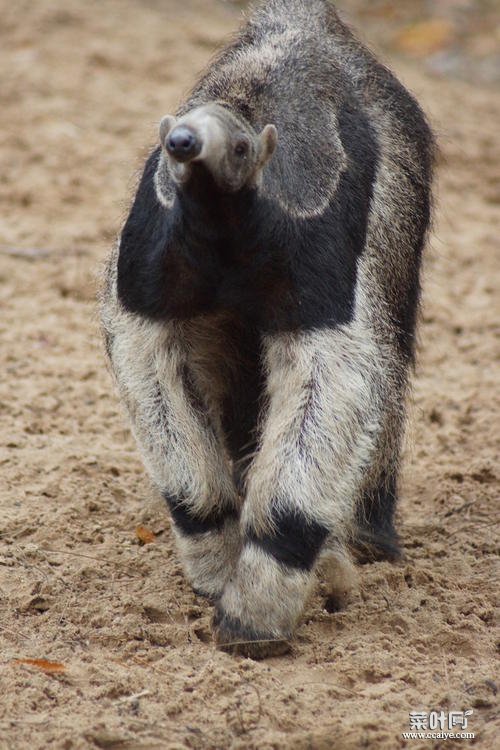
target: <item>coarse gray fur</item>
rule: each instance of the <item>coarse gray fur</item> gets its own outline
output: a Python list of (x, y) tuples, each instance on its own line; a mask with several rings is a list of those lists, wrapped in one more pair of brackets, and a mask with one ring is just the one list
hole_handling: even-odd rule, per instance
[[(119, 256), (127, 251), (124, 235), (111, 256), (102, 301), (102, 320), (110, 362), (148, 472), (170, 504), (181, 556), (192, 587), (216, 601), (215, 632), (219, 644), (256, 656), (281, 651), (294, 632), (321, 563), (330, 560), (334, 566), (328, 577), (333, 591), (343, 597), (352, 577), (352, 558), (398, 557), (393, 519), (407, 391), (413, 359), (421, 255), (429, 224), (433, 141), (428, 125), (413, 98), (353, 35), (327, 0), (268, 0), (257, 5), (237, 38), (216, 57), (177, 114), (161, 121), (159, 150), (153, 157), (156, 203), (167, 217), (189, 199), (199, 210), (200, 236), (215, 214), (225, 216), (240, 232), (231, 196), (256, 195), (263, 225), (277, 216), (276, 226), (292, 226), (295, 233), (324, 217), (344, 190), (360, 191), (365, 174), (344, 183), (358, 155), (356, 142), (342, 129), (342, 117), (368, 124), (376, 146), (376, 169), (368, 187), (369, 207), (364, 244), (357, 260), (351, 315), (317, 322), (313, 308), (304, 323), (284, 324), (279, 309), (257, 302), (252, 325), (258, 332), (258, 367), (261, 381), (251, 442), (237, 457), (229, 446), (224, 409), (253, 367), (252, 346), (242, 347), (247, 317), (231, 302), (206, 311), (163, 316), (140, 310), (127, 294)], [(169, 151), (168, 140), (178, 127), (186, 127), (199, 139), (200, 147), (192, 160), (180, 161)], [(172, 267), (176, 285), (190, 279), (194, 267), (185, 258)], [(320, 540), (313, 564), (302, 546)], [(324, 252), (333, 252), (345, 239), (341, 232)], [(284, 529), (295, 529), (301, 518), (296, 538), (283, 540)], [(244, 161), (236, 159), (234, 148), (244, 140)], [(267, 314), (280, 324), (266, 326)]]

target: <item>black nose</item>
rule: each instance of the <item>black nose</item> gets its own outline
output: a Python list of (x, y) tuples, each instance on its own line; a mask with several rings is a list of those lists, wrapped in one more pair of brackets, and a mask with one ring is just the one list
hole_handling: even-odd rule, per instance
[(166, 146), (168, 153), (178, 161), (186, 161), (194, 157), (199, 153), (200, 147), (197, 137), (191, 130), (183, 126), (179, 126), (171, 132), (167, 139)]

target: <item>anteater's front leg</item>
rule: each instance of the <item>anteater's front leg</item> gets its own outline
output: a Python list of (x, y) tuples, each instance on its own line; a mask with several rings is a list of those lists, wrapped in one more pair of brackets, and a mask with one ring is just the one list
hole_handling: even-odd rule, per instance
[(174, 529), (186, 573), (196, 592), (215, 598), (219, 596), (236, 563), (240, 543), (238, 499), (220, 437), (193, 378), (181, 323), (156, 324), (127, 313), (111, 303), (105, 307), (103, 318), (105, 325), (108, 351), (123, 399), (128, 408), (135, 437), (141, 450), (144, 462), (155, 484), (166, 499), (174, 524)]
[(344, 556), (356, 516), (356, 500), (365, 474), (373, 459), (381, 426), (382, 375), (380, 354), (367, 331), (354, 321), (350, 326), (330, 330), (275, 335), (264, 342), (268, 403), (259, 451), (249, 472), (242, 522), (244, 541), (235, 577), (228, 582), (216, 611), (214, 623), (218, 642), (224, 647), (235, 644), (234, 649), (258, 656), (283, 650), (292, 634), (314, 580), (314, 571), (321, 551), (331, 546)]

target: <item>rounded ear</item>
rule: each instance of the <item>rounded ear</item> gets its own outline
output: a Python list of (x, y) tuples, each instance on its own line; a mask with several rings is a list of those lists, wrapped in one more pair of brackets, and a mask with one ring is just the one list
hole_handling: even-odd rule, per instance
[(270, 160), (276, 148), (278, 140), (278, 132), (276, 126), (269, 124), (264, 127), (259, 137), (260, 151), (260, 165), (263, 166)]
[(170, 115), (167, 115), (162, 118), (159, 128), (159, 132), (160, 144), (164, 148), (166, 139), (169, 133), (175, 125), (177, 121), (175, 117)]

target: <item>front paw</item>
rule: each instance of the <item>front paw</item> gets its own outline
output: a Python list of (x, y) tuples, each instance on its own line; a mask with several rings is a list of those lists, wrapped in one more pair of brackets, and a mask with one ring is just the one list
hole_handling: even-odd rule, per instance
[(258, 660), (273, 656), (284, 655), (292, 650), (287, 636), (279, 637), (258, 630), (251, 626), (243, 624), (240, 619), (227, 615), (220, 603), (216, 606), (212, 624), (215, 640), (219, 648), (226, 652), (239, 655)]
[(235, 574), (228, 582), (221, 598), (217, 604), (213, 624), (216, 642), (221, 649), (258, 659), (273, 655), (280, 655), (290, 650), (290, 641), (302, 611), (313, 578), (309, 572), (286, 567), (257, 545), (251, 542), (244, 545)]

